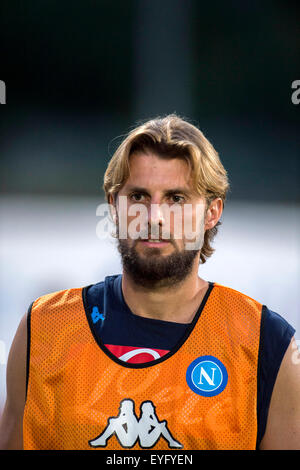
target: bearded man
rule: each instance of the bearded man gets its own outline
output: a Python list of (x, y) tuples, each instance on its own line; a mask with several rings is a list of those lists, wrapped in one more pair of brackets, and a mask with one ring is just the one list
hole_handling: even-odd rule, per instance
[[(300, 360), (295, 360), (296, 346), (293, 327), (265, 305), (233, 289), (200, 277), (201, 267), (214, 252), (211, 243), (217, 232), (229, 186), (227, 174), (215, 149), (197, 127), (175, 115), (148, 121), (132, 130), (122, 142), (109, 163), (104, 179), (104, 189), (116, 226), (116, 233), (123, 271), (92, 285), (51, 293), (35, 300), (21, 322), (12, 345), (7, 366), (7, 399), (1, 423), (0, 448), (33, 449), (135, 449), (169, 449), (177, 446), (184, 450), (219, 449), (298, 449), (300, 441)], [(152, 404), (147, 409), (147, 418), (135, 416), (134, 410), (142, 407), (144, 403)], [(130, 414), (115, 416), (123, 403), (131, 403)]]

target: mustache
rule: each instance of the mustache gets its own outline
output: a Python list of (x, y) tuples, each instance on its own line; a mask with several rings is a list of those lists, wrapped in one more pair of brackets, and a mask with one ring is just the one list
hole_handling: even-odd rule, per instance
[(167, 241), (173, 243), (174, 243), (174, 237), (169, 232), (167, 235), (163, 233), (163, 230), (158, 228), (155, 225), (155, 228), (150, 230), (150, 232), (148, 228), (140, 233), (138, 239), (137, 237), (136, 241), (143, 240), (156, 240)]

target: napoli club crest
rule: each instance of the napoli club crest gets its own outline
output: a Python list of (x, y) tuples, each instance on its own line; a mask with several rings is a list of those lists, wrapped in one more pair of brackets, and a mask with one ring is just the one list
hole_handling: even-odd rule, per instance
[(202, 356), (194, 360), (189, 366), (186, 373), (186, 381), (191, 390), (197, 394), (206, 397), (211, 397), (220, 394), (226, 387), (228, 380), (228, 374), (226, 368), (220, 360), (213, 356)]

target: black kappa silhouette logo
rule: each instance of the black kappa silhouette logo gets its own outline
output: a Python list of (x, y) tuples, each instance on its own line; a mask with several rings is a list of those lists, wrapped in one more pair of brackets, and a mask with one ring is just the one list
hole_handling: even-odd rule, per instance
[(106, 447), (109, 440), (114, 434), (122, 447), (127, 448), (132, 448), (138, 441), (141, 448), (152, 448), (162, 436), (167, 441), (169, 448), (183, 448), (183, 445), (174, 439), (167, 425), (167, 420), (159, 421), (155, 411), (155, 407), (151, 401), (144, 401), (140, 407), (140, 418), (138, 419), (135, 413), (135, 404), (133, 400), (129, 399), (125, 399), (120, 402), (119, 413), (117, 417), (109, 417), (107, 426), (99, 436), (89, 441), (89, 445), (93, 447)]

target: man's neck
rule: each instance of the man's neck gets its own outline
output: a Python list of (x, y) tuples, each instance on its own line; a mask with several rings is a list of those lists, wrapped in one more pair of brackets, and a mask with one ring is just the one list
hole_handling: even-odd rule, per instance
[(124, 298), (126, 303), (132, 312), (136, 315), (148, 318), (180, 323), (190, 323), (193, 319), (207, 291), (209, 285), (207, 281), (200, 279), (196, 270), (177, 286), (171, 287), (164, 287), (151, 290), (137, 284), (124, 272), (122, 276), (122, 289)]

